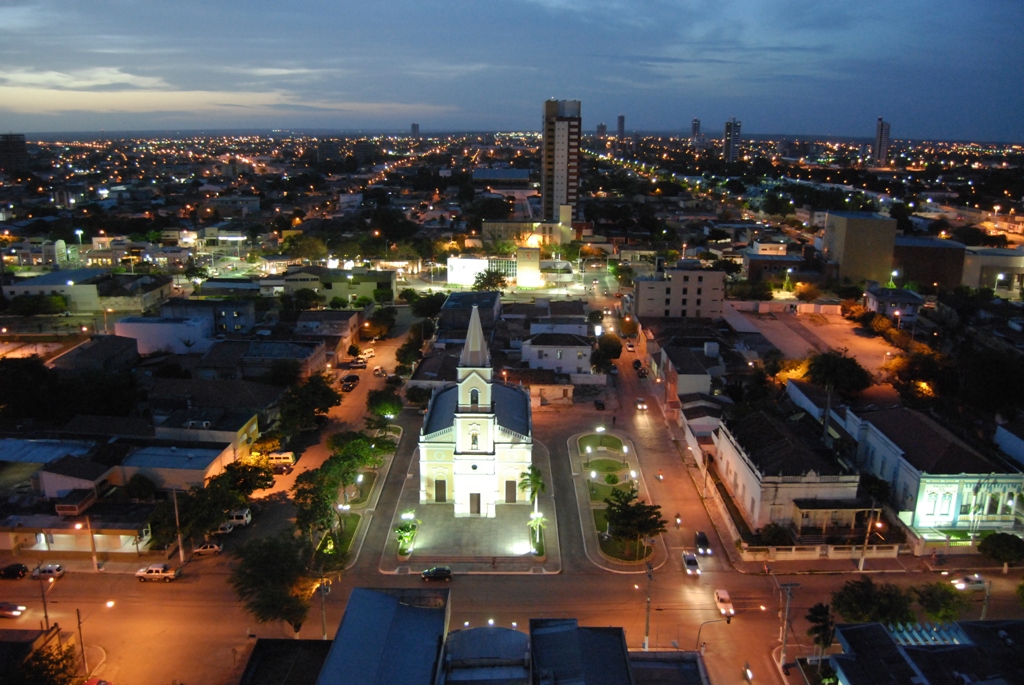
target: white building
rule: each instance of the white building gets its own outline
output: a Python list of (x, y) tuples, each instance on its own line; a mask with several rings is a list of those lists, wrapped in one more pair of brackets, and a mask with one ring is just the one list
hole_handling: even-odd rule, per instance
[(522, 347), (522, 360), (528, 364), (530, 369), (549, 369), (556, 373), (579, 374), (591, 373), (590, 359), (592, 348), (588, 340), (576, 335), (561, 333), (540, 333), (524, 341)]
[(696, 269), (668, 269), (634, 279), (635, 288), (631, 300), (632, 313), (636, 316), (698, 318), (721, 318), (725, 294), (724, 283), (725, 275), (723, 271)]
[(420, 503), (453, 503), (455, 517), (476, 516), (494, 518), (498, 504), (522, 504), (528, 502), (517, 486), (520, 476), (532, 463), (532, 418), (529, 395), (517, 387), (493, 383), (491, 365), (477, 307), (473, 306), (466, 340), (457, 371), (457, 382), (434, 391), (420, 435)]

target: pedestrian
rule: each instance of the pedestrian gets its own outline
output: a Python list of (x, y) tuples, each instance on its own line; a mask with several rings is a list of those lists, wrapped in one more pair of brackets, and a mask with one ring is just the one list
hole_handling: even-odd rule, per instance
[(706, 641), (701, 643), (700, 651), (702, 656), (705, 654), (706, 648)]
[(496, 569), (497, 567), (497, 557), (492, 557), (491, 565), (492, 569)]
[(615, 426), (617, 417), (615, 416), (613, 416), (612, 423), (613, 423), (613, 427)]

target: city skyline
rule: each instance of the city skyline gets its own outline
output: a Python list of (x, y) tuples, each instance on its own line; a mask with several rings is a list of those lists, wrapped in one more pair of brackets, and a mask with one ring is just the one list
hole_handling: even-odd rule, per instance
[(1024, 5), (997, 0), (962, 5), (954, 2), (838, 5), (794, 1), (770, 5), (740, 0), (720, 6), (707, 2), (661, 2), (642, 10), (619, 1), (523, 0), (491, 6), (442, 1), (426, 6), (398, 0), (343, 8), (313, 0), (285, 9), (257, 0), (243, 13), (226, 7), (192, 4), (128, 6), (102, 0), (85, 7), (56, 0), (3, 0), (0, 4), (0, 130), (31, 132), (278, 129), (406, 131), (416, 121), (423, 131), (540, 130), (536, 103), (550, 98), (582, 100), (584, 132), (624, 114), (630, 131), (687, 132), (692, 118), (718, 122), (736, 116), (750, 134), (825, 135), (870, 138), (879, 115), (892, 124), (893, 139), (1024, 140), (1024, 120), (1007, 115), (1024, 105), (1019, 88), (1020, 67), (1007, 57), (1023, 50)]

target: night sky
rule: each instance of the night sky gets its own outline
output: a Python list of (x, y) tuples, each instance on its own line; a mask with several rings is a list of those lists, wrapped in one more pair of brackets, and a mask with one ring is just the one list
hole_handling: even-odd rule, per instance
[(729, 116), (743, 121), (743, 134), (824, 134), (871, 137), (878, 115), (892, 123), (892, 138), (1024, 141), (1024, 2), (1018, 0), (463, 0), (0, 0), (0, 130), (17, 132), (267, 128), (407, 131), (411, 121), (420, 123), (422, 132), (464, 130), (538, 130), (545, 98), (581, 99), (586, 133), (604, 121), (614, 132), (616, 116), (624, 113), (628, 131), (688, 132), (691, 118), (700, 118), (707, 134), (719, 133)]

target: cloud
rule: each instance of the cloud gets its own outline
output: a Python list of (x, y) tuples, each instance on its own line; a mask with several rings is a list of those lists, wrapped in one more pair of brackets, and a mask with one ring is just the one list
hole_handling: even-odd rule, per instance
[(220, 71), (230, 73), (269, 78), (280, 77), (313, 76), (334, 76), (346, 74), (346, 70), (334, 69), (294, 68), (270, 67), (222, 67), (217, 70)]
[(65, 90), (101, 88), (115, 86), (146, 89), (163, 88), (169, 85), (161, 78), (143, 76), (127, 73), (117, 68), (97, 67), (88, 69), (65, 72), (57, 71), (40, 71), (20, 70), (0, 71), (0, 84), (19, 87), (41, 87)]

